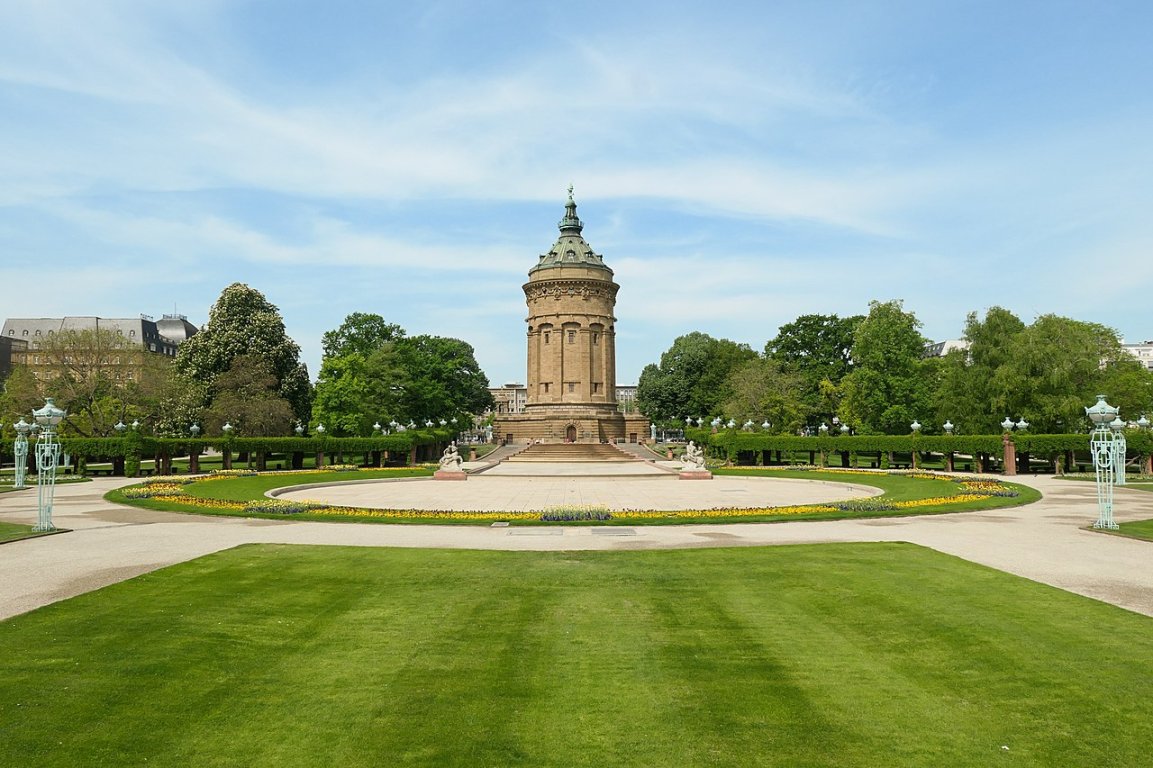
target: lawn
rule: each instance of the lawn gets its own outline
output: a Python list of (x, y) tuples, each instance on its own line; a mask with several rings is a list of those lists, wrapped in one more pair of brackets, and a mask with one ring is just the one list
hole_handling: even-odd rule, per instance
[(838, 545), (638, 552), (533, 553), (268, 546), (246, 546), (163, 570), (0, 623), (0, 765), (25, 766), (512, 766), (1030, 766), (1148, 766), (1148, 722), (1153, 713), (1153, 619), (903, 543)]
[[(1153, 520), (1139, 521), (1120, 523), (1118, 533), (1129, 537), (1153, 541)], [(1125, 488), (1138, 491), (1153, 492), (1153, 482), (1135, 482), (1131, 480), (1127, 480)]]
[(1153, 541), (1153, 520), (1144, 520), (1142, 521), (1128, 522), (1119, 524), (1119, 533), (1131, 537)]
[[(591, 525), (648, 525), (735, 522), (771, 522), (799, 520), (820, 520), (948, 513), (1022, 505), (1038, 500), (1041, 493), (1026, 486), (999, 482), (993, 478), (981, 479), (894, 473), (827, 470), (735, 468), (716, 470), (716, 474), (811, 480), (869, 485), (880, 488), (884, 495), (839, 506), (810, 504), (802, 507), (753, 509), (719, 509), (673, 512), (613, 512), (611, 519), (584, 521)], [(266, 474), (246, 477), (214, 478), (181, 486), (180, 495), (155, 498), (129, 498), (130, 488), (111, 491), (105, 496), (109, 501), (165, 511), (232, 516), (283, 518), (283, 513), (265, 513), (241, 508), (244, 502), (263, 499), (265, 493), (274, 488), (313, 483), (352, 481), (433, 475), (429, 468), (399, 468), (348, 472)], [(380, 510), (335, 508), (294, 512), (292, 519), (331, 522), (370, 522), (440, 524), (490, 524), (495, 520), (506, 520), (515, 525), (556, 524), (542, 521), (539, 513), (445, 512), (436, 513), (407, 510)], [(208, 506), (215, 502), (227, 503), (231, 506)], [(563, 524), (582, 524), (568, 519)]]
[(4, 522), (0, 522), (0, 542), (10, 541), (25, 538), (33, 535), (32, 526)]

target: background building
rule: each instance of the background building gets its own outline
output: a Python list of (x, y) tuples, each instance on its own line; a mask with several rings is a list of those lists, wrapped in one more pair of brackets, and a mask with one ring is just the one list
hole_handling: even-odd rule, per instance
[(1127, 344), (1123, 343), (1123, 348), (1140, 361), (1148, 370), (1153, 370), (1153, 340), (1147, 340), (1140, 343)]
[(953, 350), (968, 350), (970, 346), (970, 342), (963, 339), (952, 339), (938, 342), (931, 342), (925, 345), (923, 356), (926, 358), (935, 357), (943, 357)]
[[(86, 363), (111, 368), (115, 379), (132, 380), (138, 378), (143, 358), (139, 355), (147, 353), (174, 359), (179, 345), (198, 331), (183, 315), (165, 315), (159, 324), (150, 316), (142, 315), (137, 318), (103, 318), (92, 316), (69, 316), (61, 318), (10, 318), (5, 321), (0, 336), (9, 349), (11, 365), (26, 366), (38, 380), (52, 379), (60, 363), (71, 364), (80, 360), (61, 360), (53, 342), (58, 335), (69, 332), (109, 331), (126, 342), (123, 354), (114, 350), (106, 354), (93, 350), (68, 350), (67, 355), (73, 358), (86, 357), (85, 352), (97, 356)], [(0, 348), (0, 359), (5, 353)]]
[[(507, 383), (500, 387), (490, 387), (489, 391), (496, 404), (493, 412), (497, 415), (510, 414), (520, 414), (525, 412), (528, 389), (526, 385), (518, 383)], [(636, 399), (637, 385), (616, 385), (616, 396), (619, 412), (627, 414), (637, 412)]]
[(524, 414), (527, 401), (527, 385), (516, 383), (507, 383), (500, 387), (489, 388), (495, 403), (494, 413), (499, 416), (509, 414)]
[(14, 356), (18, 356), (25, 351), (27, 347), (27, 343), (21, 340), (13, 339), (0, 335), (0, 382), (7, 378), (12, 368)]

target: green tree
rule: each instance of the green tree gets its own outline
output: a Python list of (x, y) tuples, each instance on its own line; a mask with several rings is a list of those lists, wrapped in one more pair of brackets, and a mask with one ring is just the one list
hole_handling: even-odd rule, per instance
[(480, 413), (494, 406), (486, 379), (476, 360), (473, 348), (460, 339), (431, 336), (408, 337), (400, 326), (386, 322), (380, 315), (353, 312), (338, 329), (325, 333), (323, 343), (325, 353), (316, 389), (314, 420), (323, 422), (333, 435), (367, 435), (376, 421), (416, 422), (422, 424), (427, 420), (449, 419)]
[(212, 431), (219, 432), (225, 423), (230, 423), (241, 436), (273, 436), (288, 435), (294, 418), (294, 412), (290, 403), (279, 394), (279, 382), (268, 360), (258, 355), (240, 355), (233, 359), (230, 369), (216, 376), (212, 384), (212, 404), (204, 413), (205, 426)]
[(795, 373), (802, 377), (800, 393), (803, 402), (809, 412), (804, 419), (829, 422), (837, 410), (841, 396), (840, 383), (852, 370), (853, 362), (851, 352), (856, 329), (865, 318), (860, 315), (842, 318), (835, 315), (802, 315), (794, 321), (780, 327), (777, 336), (767, 342), (764, 356), (780, 363), (784, 371)]
[(749, 419), (759, 424), (767, 419), (775, 432), (792, 433), (805, 424), (808, 410), (802, 398), (804, 378), (801, 374), (787, 371), (776, 360), (769, 358), (757, 358), (741, 364), (730, 374), (728, 385), (731, 395), (724, 405), (724, 414), (742, 424)]
[(380, 403), (374, 401), (371, 383), (368, 376), (368, 360), (358, 352), (338, 357), (327, 357), (322, 360), (320, 373), (317, 381), (312, 411), (315, 422), (324, 424), (333, 436), (354, 436), (367, 434), (375, 420), (388, 412), (380, 409)]
[(167, 436), (184, 436), (189, 434), (189, 429), (194, 423), (204, 428), (204, 404), (211, 399), (205, 385), (181, 375), (174, 370), (162, 388), (156, 401), (155, 410), (149, 418), (157, 434)]
[(1026, 418), (1034, 431), (1048, 432), (1078, 430), (1085, 426), (1083, 408), (1095, 401), (1094, 395), (1101, 392), (1110, 380), (1122, 382), (1126, 373), (1131, 373), (1134, 382), (1140, 382), (1140, 374), (1131, 369), (1133, 360), (1123, 349), (1116, 333), (1105, 326), (1050, 314), (1039, 317), (1029, 326), (1013, 337), (1004, 360), (994, 371), (990, 387), (992, 415), (999, 420), (1006, 416)]
[(385, 344), (405, 337), (405, 330), (399, 325), (386, 322), (380, 314), (355, 312), (348, 315), (338, 328), (323, 334), (322, 339), (323, 358), (339, 358), (353, 354), (357, 354), (366, 359)]
[(387, 421), (400, 415), (391, 388), (394, 384), (382, 383), (396, 379), (396, 372), (384, 364), (395, 342), (405, 336), (405, 331), (399, 325), (388, 323), (378, 314), (355, 312), (348, 315), (338, 328), (325, 333), (322, 338), (323, 356), (315, 390), (313, 420), (324, 424), (331, 434), (339, 436), (365, 435), (371, 432), (373, 424), (380, 419)]
[(700, 332), (694, 332), (677, 338), (666, 352), (662, 354), (659, 366), (646, 366), (638, 382), (637, 403), (640, 411), (654, 421), (666, 423), (683, 420), (686, 416), (704, 417), (721, 413), (725, 403), (732, 395), (728, 383), (729, 374), (741, 364), (757, 358), (757, 354), (746, 345), (723, 339), (717, 339)]
[(995, 391), (994, 384), (997, 371), (1010, 360), (1015, 339), (1025, 328), (1025, 324), (1011, 312), (1000, 307), (990, 307), (982, 320), (976, 313), (970, 313), (967, 318), (964, 336), (969, 345), (966, 350), (952, 350), (941, 359), (937, 387), (934, 397), (937, 422), (952, 421), (960, 430), (973, 434), (993, 434), (1000, 430), (999, 424), (1005, 416), (1003, 398)]
[(396, 395), (402, 415), (418, 422), (427, 419), (449, 418), (481, 413), (496, 406), (488, 389), (488, 380), (476, 361), (473, 347), (460, 339), (425, 335), (402, 338), (395, 342), (393, 350), (383, 349), (370, 361), (375, 365), (370, 370), (379, 383), (376, 391), (384, 398), (384, 386)]
[(906, 434), (913, 419), (925, 418), (930, 402), (931, 392), (927, 375), (930, 368), (924, 361), (923, 354), (926, 341), (919, 331), (920, 324), (913, 313), (904, 311), (902, 301), (881, 302), (873, 301), (867, 316), (856, 328), (852, 352), (854, 370), (842, 380), (843, 397), (840, 407), (840, 419), (864, 433)]
[[(1138, 359), (1124, 357), (1108, 362), (1101, 371), (1102, 379), (1098, 386), (1098, 393), (1107, 393), (1108, 401), (1119, 408), (1121, 417), (1127, 421), (1135, 421), (1143, 414), (1153, 419), (1153, 371), (1148, 370)], [(1093, 401), (1087, 400), (1085, 405), (1091, 405)]]
[(299, 361), (300, 347), (287, 336), (279, 310), (258, 291), (239, 282), (226, 287), (210, 311), (208, 320), (200, 331), (181, 346), (176, 359), (177, 370), (187, 378), (204, 385), (208, 397), (215, 398), (220, 390), (212, 386), (217, 377), (231, 369), (234, 359), (246, 355), (258, 357), (266, 362), (268, 369), (277, 380), (276, 393), (290, 403), (296, 418), (302, 421), (309, 420), (312, 392), (306, 367)]
[(4, 382), (3, 391), (0, 395), (0, 423), (9, 426), (22, 418), (28, 423), (31, 419), (31, 411), (44, 405), (44, 399), (38, 381), (28, 368), (16, 365)]

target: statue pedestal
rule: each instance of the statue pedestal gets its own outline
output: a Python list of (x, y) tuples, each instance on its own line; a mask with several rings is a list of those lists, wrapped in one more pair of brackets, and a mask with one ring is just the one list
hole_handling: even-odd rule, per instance
[(463, 470), (437, 470), (434, 474), (433, 479), (436, 480), (461, 481), (467, 480), (468, 476)]
[(713, 478), (712, 473), (707, 470), (681, 470), (678, 475), (679, 479), (684, 480), (709, 480)]

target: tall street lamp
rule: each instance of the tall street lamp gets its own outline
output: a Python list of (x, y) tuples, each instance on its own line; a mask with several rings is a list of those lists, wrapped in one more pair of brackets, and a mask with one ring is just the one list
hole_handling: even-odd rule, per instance
[(22, 417), (14, 424), (17, 434), (14, 445), (15, 466), (14, 489), (26, 489), (25, 480), (27, 465), (28, 443), (28, 435), (32, 428), (32, 424), (26, 423)]
[[(188, 461), (188, 467), (189, 473), (194, 474), (199, 473), (199, 464), (200, 446), (196, 444), (190, 444), (188, 452), (189, 456)], [(198, 423), (194, 423), (188, 428), (194, 442), (202, 431)]]
[(1099, 514), (1093, 528), (1115, 530), (1120, 528), (1113, 518), (1113, 488), (1115, 481), (1115, 467), (1117, 456), (1117, 442), (1125, 440), (1119, 430), (1113, 430), (1110, 425), (1118, 417), (1118, 409), (1106, 403), (1104, 395), (1098, 395), (1098, 401), (1095, 405), (1085, 408), (1085, 412), (1095, 426), (1091, 434), (1090, 446), (1094, 465), (1098, 508)]
[(1127, 444), (1123, 431), (1125, 423), (1119, 416), (1109, 423), (1109, 427), (1115, 436), (1114, 445), (1115, 456), (1114, 457), (1114, 476), (1116, 485), (1125, 485)]
[(55, 406), (52, 398), (47, 398), (44, 407), (32, 412), (35, 422), (41, 428), (36, 443), (36, 451), (38, 498), (38, 521), (33, 530), (39, 532), (56, 531), (52, 521), (52, 511), (56, 474), (60, 456), (60, 444), (56, 437), (55, 430), (68, 413)]

